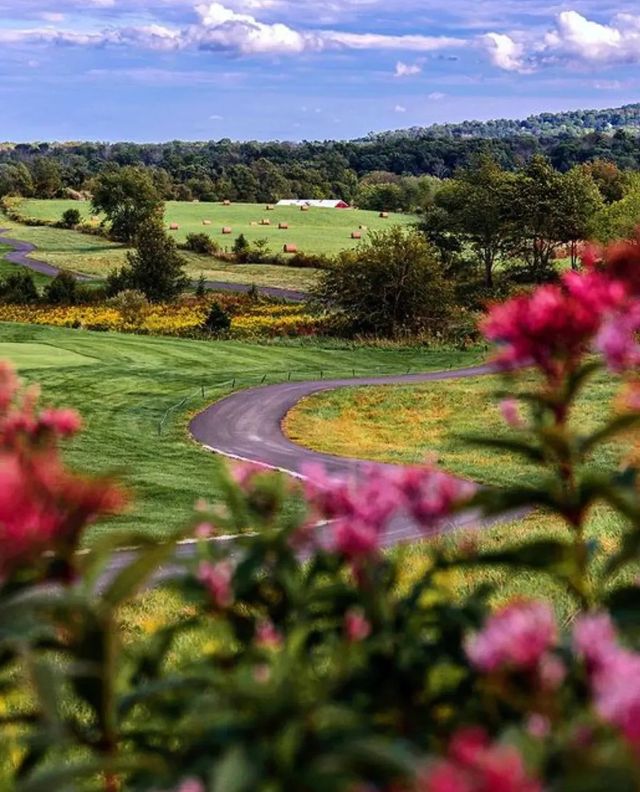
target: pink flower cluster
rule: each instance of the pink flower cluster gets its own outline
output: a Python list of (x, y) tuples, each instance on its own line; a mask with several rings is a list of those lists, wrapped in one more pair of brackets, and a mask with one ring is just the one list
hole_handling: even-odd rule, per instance
[(305, 491), (313, 510), (311, 522), (328, 521), (330, 549), (354, 561), (377, 554), (391, 522), (399, 515), (410, 517), (423, 532), (432, 531), (461, 504), (470, 498), (475, 491), (475, 485), (455, 478), (429, 466), (391, 470), (373, 466), (358, 479), (331, 478), (322, 467), (312, 466), (305, 470), (306, 480)]
[(208, 592), (215, 607), (219, 610), (225, 610), (232, 605), (234, 598), (232, 585), (233, 571), (233, 566), (228, 560), (214, 564), (207, 562), (201, 563), (198, 572), (198, 578)]
[(640, 749), (640, 654), (627, 650), (618, 643), (614, 627), (608, 614), (590, 614), (579, 619), (574, 629), (574, 648), (584, 658), (589, 676), (595, 708), (601, 718), (606, 722), (619, 729), (628, 741)]
[(520, 295), (493, 307), (481, 326), (484, 336), (501, 347), (496, 361), (506, 369), (533, 363), (552, 379), (558, 378), (566, 366), (573, 367), (589, 349), (605, 317), (624, 303), (627, 294), (622, 283), (594, 270), (581, 273), (571, 272), (564, 275), (560, 284), (540, 286), (529, 294)]
[(38, 413), (37, 408), (37, 391), (22, 390), (13, 370), (7, 364), (0, 364), (0, 580), (8, 578), (16, 569), (39, 563), (44, 550), (58, 552), (69, 558), (83, 529), (102, 514), (115, 512), (124, 506), (123, 494), (109, 481), (91, 479), (73, 474), (64, 466), (59, 453), (58, 440), (75, 434), (82, 426), (79, 418), (73, 411), (48, 409)]
[(555, 659), (549, 652), (557, 643), (557, 629), (553, 612), (547, 603), (536, 601), (518, 601), (508, 605), (491, 616), (483, 630), (467, 639), (466, 651), (470, 661), (482, 673), (491, 673), (505, 670), (536, 672), (544, 686), (556, 687), (563, 681), (560, 667), (554, 671)]
[(521, 756), (516, 748), (506, 745), (492, 744), (484, 730), (479, 728), (467, 728), (460, 731), (454, 735), (448, 749), (447, 757), (437, 762), (425, 773), (418, 786), (419, 792), (541, 792), (542, 785), (528, 775)]
[(593, 346), (600, 351), (613, 371), (620, 372), (636, 368), (640, 363), (640, 348), (636, 337), (640, 329), (640, 240), (615, 245), (599, 253), (592, 249), (584, 256), (585, 271), (565, 273), (559, 284), (541, 286), (529, 294), (519, 296), (493, 307), (481, 326), (486, 338), (501, 347), (496, 360), (507, 369), (533, 363), (551, 379), (557, 379), (566, 368), (572, 369)]

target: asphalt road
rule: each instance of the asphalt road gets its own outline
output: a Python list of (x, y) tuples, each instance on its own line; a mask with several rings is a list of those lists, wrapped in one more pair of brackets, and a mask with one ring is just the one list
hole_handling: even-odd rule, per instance
[[(4, 236), (8, 229), (0, 229), (0, 243), (9, 246), (14, 249), (5, 255), (5, 260), (11, 263), (22, 266), (31, 270), (54, 278), (60, 271), (58, 268), (46, 262), (35, 259), (30, 256), (37, 248), (34, 244)], [(305, 302), (311, 297), (308, 293), (300, 291), (275, 287), (256, 287), (259, 294), (271, 298), (285, 300), (289, 302)], [(205, 288), (212, 291), (221, 291), (237, 293), (248, 293), (253, 287), (248, 284), (235, 283), (220, 281), (205, 281)], [(80, 281), (88, 281), (96, 279), (89, 276), (73, 272), (74, 277)], [(195, 280), (192, 285), (196, 286)]]
[[(190, 430), (193, 438), (210, 451), (232, 458), (256, 462), (292, 475), (301, 476), (309, 465), (319, 464), (332, 474), (344, 477), (357, 477), (373, 467), (385, 470), (394, 469), (393, 465), (340, 457), (313, 451), (291, 441), (283, 432), (282, 424), (289, 411), (302, 399), (312, 394), (347, 387), (423, 383), (479, 376), (492, 373), (496, 370), (489, 364), (456, 370), (392, 376), (283, 383), (240, 391), (210, 406), (191, 421)], [(420, 539), (424, 536), (419, 528), (406, 517), (395, 521), (384, 541), (387, 545)], [(477, 515), (466, 513), (442, 524), (439, 529), (444, 532), (466, 525), (477, 523)]]
[[(393, 376), (292, 382), (265, 386), (239, 391), (205, 409), (190, 422), (190, 430), (193, 438), (208, 450), (230, 458), (259, 463), (297, 477), (302, 477), (306, 465), (318, 463), (333, 474), (339, 476), (359, 476), (372, 467), (393, 470), (393, 465), (340, 457), (313, 451), (289, 440), (283, 432), (282, 423), (288, 412), (303, 398), (315, 393), (346, 387), (377, 385), (412, 384), (450, 380), (487, 375), (495, 372), (495, 368), (489, 364), (455, 370)], [(425, 539), (425, 535), (415, 523), (406, 517), (399, 517), (392, 523), (382, 545), (389, 546)], [(462, 528), (483, 529), (501, 520), (482, 520), (476, 512), (468, 511), (444, 522), (438, 527), (437, 532), (442, 534)], [(136, 551), (122, 551), (114, 556), (100, 582), (104, 585), (135, 557)], [(187, 542), (179, 545), (176, 551), (176, 561), (186, 561), (194, 555), (195, 544)], [(177, 563), (166, 566), (153, 578), (156, 583), (180, 573), (181, 567)], [(514, 513), (501, 519), (512, 519), (519, 515)]]

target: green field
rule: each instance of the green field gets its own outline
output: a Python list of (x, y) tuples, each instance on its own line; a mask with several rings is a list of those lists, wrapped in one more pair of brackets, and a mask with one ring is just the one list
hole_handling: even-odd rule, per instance
[[(508, 438), (514, 433), (504, 422), (493, 394), (501, 383), (498, 377), (480, 377), (408, 386), (392, 386), (343, 389), (311, 396), (299, 404), (286, 418), (285, 427), (289, 436), (297, 442), (323, 452), (393, 463), (420, 463), (430, 456), (435, 456), (442, 467), (456, 474), (489, 484), (530, 480), (536, 469), (518, 457), (467, 443), (463, 438), (468, 435)], [(603, 420), (615, 394), (614, 381), (603, 372), (584, 391), (577, 407), (576, 421), (582, 431), (594, 430)], [(615, 466), (621, 448), (612, 442), (600, 449), (599, 462)]]
[(439, 368), (466, 364), (478, 359), (477, 353), (442, 352), (419, 349), (389, 350), (350, 347), (346, 345), (290, 344), (261, 345), (237, 342), (209, 342), (100, 333), (22, 325), (2, 324), (0, 328), (0, 356), (14, 360), (26, 380), (40, 382), (46, 402), (78, 408), (85, 418), (86, 432), (70, 446), (68, 459), (82, 471), (114, 470), (122, 474), (137, 496), (131, 513), (95, 530), (117, 526), (159, 533), (185, 522), (197, 497), (215, 498), (217, 459), (199, 448), (187, 435), (188, 416), (231, 391), (234, 379), (236, 388), (250, 387), (263, 381), (272, 382), (294, 378), (314, 378), (333, 374), (347, 376), (355, 369), (357, 374)]
[[(59, 268), (89, 275), (97, 279), (104, 278), (113, 269), (123, 265), (126, 260), (127, 248), (110, 242), (102, 237), (83, 234), (75, 231), (53, 228), (46, 226), (27, 226), (2, 217), (0, 221), (0, 227), (6, 229), (6, 235), (34, 244), (38, 248), (29, 257), (47, 262)], [(213, 258), (182, 252), (187, 262), (186, 272), (195, 281), (202, 273), (207, 280), (213, 280), (306, 290), (314, 284), (317, 270), (310, 268), (299, 268), (275, 265), (242, 265), (225, 263)], [(0, 276), (6, 274), (6, 268), (15, 267), (5, 262), (0, 265)], [(8, 248), (2, 245), (0, 235), (0, 257)]]
[[(441, 466), (460, 475), (485, 483), (532, 483), (538, 469), (515, 456), (470, 445), (462, 437), (468, 434), (503, 438), (512, 434), (502, 419), (492, 394), (499, 381), (495, 378), (483, 378), (411, 386), (346, 389), (309, 397), (289, 414), (285, 426), (290, 437), (305, 445), (328, 453), (361, 457), (385, 462), (418, 463), (433, 454)], [(454, 594), (464, 597), (481, 583), (494, 586), (494, 603), (503, 603), (516, 596), (527, 596), (552, 600), (562, 623), (575, 616), (576, 604), (561, 587), (544, 574), (496, 567), (452, 572), (449, 584)], [(500, 524), (473, 537), (481, 551), (497, 552), (520, 543), (537, 539), (568, 539), (568, 529), (556, 518), (539, 511), (516, 521)], [(623, 518), (599, 504), (590, 514), (586, 530), (596, 552), (595, 570), (601, 570), (607, 558), (618, 546), (625, 527)], [(583, 394), (575, 419), (581, 430), (588, 432), (602, 422), (614, 395), (614, 382), (603, 373)], [(429, 566), (429, 545), (418, 545), (393, 551), (402, 554), (405, 583), (420, 576)], [(600, 448), (593, 464), (616, 470), (622, 449), (620, 445), (611, 442)], [(628, 436), (621, 443), (632, 454), (635, 436)], [(454, 544), (459, 537), (442, 540)], [(633, 579), (639, 569), (626, 575)]]
[[(377, 212), (358, 210), (313, 209), (305, 213), (294, 207), (278, 207), (268, 212), (264, 204), (244, 204), (240, 203), (224, 206), (220, 203), (196, 203), (168, 201), (166, 205), (166, 224), (177, 223), (180, 227), (174, 237), (180, 242), (185, 240), (187, 234), (193, 232), (205, 232), (212, 236), (221, 247), (231, 249), (234, 238), (243, 233), (249, 241), (267, 239), (272, 253), (282, 252), (284, 244), (296, 244), (302, 252), (333, 255), (341, 250), (354, 246), (358, 243), (351, 239), (351, 231), (358, 231), (360, 224), (372, 229), (381, 229), (393, 224), (407, 225), (416, 221), (413, 216), (393, 214), (387, 219), (381, 219)], [(92, 217), (90, 203), (70, 200), (24, 200), (19, 207), (24, 216), (51, 221), (59, 220), (65, 210), (71, 208), (77, 208), (88, 221)], [(263, 219), (270, 220), (271, 226), (251, 225)], [(231, 236), (222, 235), (222, 226), (232, 227)], [(289, 223), (289, 230), (277, 230), (280, 222)], [(212, 226), (203, 226), (205, 220), (211, 221)]]

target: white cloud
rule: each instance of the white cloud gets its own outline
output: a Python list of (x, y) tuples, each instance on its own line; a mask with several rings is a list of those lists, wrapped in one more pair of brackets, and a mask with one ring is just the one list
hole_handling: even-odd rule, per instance
[(419, 64), (407, 64), (401, 61), (398, 61), (395, 68), (395, 74), (394, 76), (398, 78), (416, 75), (421, 73), (422, 69)]
[(492, 64), (500, 68), (509, 71), (525, 71), (524, 56), (524, 48), (522, 44), (517, 42), (507, 34), (489, 33), (482, 38)]
[(400, 104), (396, 104), (394, 110), (397, 113), (406, 113), (408, 109), (404, 106)]
[(440, 92), (433, 92), (427, 95), (427, 99), (431, 100), (432, 101), (439, 101), (445, 98), (447, 94)]

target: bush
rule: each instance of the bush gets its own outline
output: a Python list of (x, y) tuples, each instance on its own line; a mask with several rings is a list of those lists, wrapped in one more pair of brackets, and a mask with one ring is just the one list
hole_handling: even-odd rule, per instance
[(191, 233), (187, 235), (185, 243), (182, 247), (187, 250), (203, 255), (213, 256), (218, 252), (219, 248), (215, 241), (206, 233)]
[(238, 263), (246, 263), (249, 252), (251, 247), (244, 234), (241, 234), (235, 239), (232, 251), (235, 256)]
[(338, 309), (352, 332), (394, 337), (407, 333), (437, 333), (446, 322), (452, 310), (453, 292), (451, 283), (445, 276), (444, 267), (439, 257), (418, 231), (392, 227), (388, 231), (372, 233), (355, 249), (342, 252), (326, 271), (321, 273), (315, 296), (323, 303)]
[(74, 305), (77, 301), (77, 282), (75, 278), (72, 274), (62, 270), (45, 288), (43, 294), (44, 301), (52, 305)]
[[(0, 367), (0, 621), (0, 675), (7, 712), (0, 720), (0, 768), (4, 788), (205, 792), (271, 792), (275, 790), (447, 792), (454, 789), (511, 792), (637, 789), (640, 754), (640, 590), (636, 582), (640, 553), (640, 501), (637, 460), (611, 441), (620, 433), (640, 429), (638, 382), (640, 311), (640, 247), (630, 245), (608, 253), (602, 267), (575, 274), (494, 307), (482, 326), (487, 341), (498, 343), (497, 360), (505, 375), (497, 395), (511, 437), (473, 439), (485, 448), (517, 455), (536, 467), (525, 485), (481, 488), (432, 467), (373, 468), (349, 481), (312, 469), (302, 483), (247, 463), (219, 473), (217, 504), (200, 503), (190, 528), (166, 532), (160, 541), (134, 533), (96, 543), (90, 556), (78, 553), (90, 524), (125, 507), (123, 492), (111, 481), (75, 474), (64, 462), (60, 442), (78, 432), (80, 419), (69, 410), (39, 410), (33, 392), (21, 391), (10, 368)], [(545, 540), (520, 533), (497, 552), (479, 544), (476, 519), (513, 521), (522, 510), (538, 508), (553, 516), (560, 529)], [(559, 622), (548, 600), (519, 599), (496, 605), (495, 568), (566, 596), (572, 619)], [(596, 426), (584, 426), (576, 411), (595, 374), (606, 367), (621, 387), (616, 410)], [(425, 543), (425, 565), (407, 576), (407, 553), (385, 553), (385, 544), (401, 527), (403, 538), (429, 539), (446, 531), (449, 540)], [(599, 549), (586, 533), (589, 512), (600, 503), (613, 513), (622, 538)], [(169, 615), (152, 610), (150, 586), (168, 573), (176, 606)], [(121, 626), (127, 606), (144, 590), (145, 626), (125, 638)], [(472, 529), (458, 541), (450, 541), (452, 525), (463, 526), (472, 515)], [(108, 548), (136, 543), (139, 552), (123, 555)], [(175, 551), (186, 537), (194, 542), (193, 553)]]
[(121, 292), (115, 297), (110, 300), (109, 304), (116, 308), (120, 313), (123, 320), (126, 324), (133, 326), (137, 326), (141, 325), (149, 308), (149, 303), (143, 292), (131, 289), (128, 289)]
[(221, 307), (218, 302), (214, 302), (204, 323), (204, 328), (210, 332), (215, 334), (227, 332), (231, 326), (231, 318)]
[(60, 225), (64, 228), (72, 229), (81, 224), (82, 220), (81, 212), (75, 208), (70, 208), (65, 210), (60, 221)]
[(10, 274), (0, 281), (0, 300), (5, 303), (22, 304), (29, 304), (37, 302), (39, 298), (38, 292), (31, 273), (24, 271), (14, 273)]

